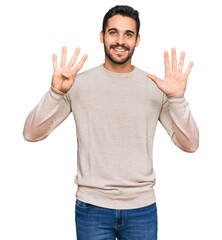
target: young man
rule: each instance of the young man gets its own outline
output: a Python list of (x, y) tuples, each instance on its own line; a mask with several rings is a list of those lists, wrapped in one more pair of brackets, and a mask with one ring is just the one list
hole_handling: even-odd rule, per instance
[(176, 50), (172, 48), (172, 70), (170, 66), (168, 52), (164, 51), (165, 69), (166, 73), (163, 81), (154, 76), (143, 71), (131, 64), (131, 57), (140, 40), (139, 30), (140, 24), (138, 12), (129, 6), (116, 6), (107, 12), (103, 21), (103, 29), (100, 35), (101, 41), (104, 45), (105, 55), (105, 63), (77, 75), (87, 58), (87, 54), (83, 56), (79, 63), (75, 66), (80, 49), (77, 48), (69, 63), (66, 65), (66, 47), (63, 47), (62, 52), (61, 67), (58, 66), (56, 54), (53, 55), (54, 72), (50, 89), (42, 98), (40, 102), (27, 117), (24, 129), (24, 138), (29, 141), (38, 141), (45, 138), (72, 112), (75, 120), (78, 146), (77, 153), (77, 174), (74, 181), (77, 185), (75, 214), (77, 239), (82, 240), (122, 239), (141, 240), (157, 240), (157, 211), (155, 195), (153, 187), (155, 183), (155, 173), (153, 169), (152, 158), (153, 140), (158, 119), (170, 136), (172, 141), (182, 150), (188, 152), (193, 152), (198, 148), (199, 140), (199, 132), (190, 110), (189, 105), (184, 96), (188, 76), (194, 63), (191, 62), (186, 71), (182, 73), (185, 53), (182, 53), (177, 67)]

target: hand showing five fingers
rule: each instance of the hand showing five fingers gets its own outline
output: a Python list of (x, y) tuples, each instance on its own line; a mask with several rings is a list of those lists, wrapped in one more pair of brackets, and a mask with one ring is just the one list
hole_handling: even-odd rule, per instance
[(169, 95), (180, 92), (185, 91), (188, 77), (193, 66), (193, 62), (189, 63), (188, 67), (184, 73), (182, 73), (185, 55), (185, 52), (181, 52), (180, 59), (178, 66), (177, 68), (176, 48), (172, 48), (172, 70), (170, 67), (168, 51), (165, 51), (164, 54), (165, 73), (165, 77), (164, 80), (160, 80), (159, 78), (154, 75), (148, 73), (148, 77), (156, 83), (157, 87), (161, 90), (167, 95)]
[(70, 61), (68, 65), (66, 67), (66, 61), (67, 47), (64, 46), (62, 49), (62, 53), (61, 64), (60, 69), (58, 66), (57, 59), (57, 55), (53, 53), (53, 62), (54, 72), (52, 78), (52, 86), (56, 89), (65, 93), (67, 93), (71, 88), (75, 81), (75, 78), (78, 72), (82, 67), (88, 57), (86, 53), (75, 67), (74, 66), (75, 64), (81, 48), (77, 48)]

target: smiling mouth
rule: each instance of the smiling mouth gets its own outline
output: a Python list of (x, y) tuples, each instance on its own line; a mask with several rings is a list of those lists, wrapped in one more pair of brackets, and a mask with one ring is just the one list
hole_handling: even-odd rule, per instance
[(123, 48), (119, 49), (120, 48), (114, 48), (115, 51), (122, 52), (126, 51), (126, 49), (121, 49)]
[(125, 51), (129, 51), (129, 48), (128, 48), (124, 46), (120, 46), (114, 45), (110, 47), (115, 51), (119, 53), (124, 53)]
[(119, 54), (124, 53), (129, 50), (125, 48), (117, 48), (113, 47), (113, 50), (117, 53)]

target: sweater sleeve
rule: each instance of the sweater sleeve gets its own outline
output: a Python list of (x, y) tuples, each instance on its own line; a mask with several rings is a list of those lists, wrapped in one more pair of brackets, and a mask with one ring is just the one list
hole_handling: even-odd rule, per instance
[(161, 112), (159, 118), (159, 120), (170, 136), (173, 143), (177, 146), (182, 150), (186, 152), (195, 152), (199, 146), (199, 131), (196, 123), (191, 113), (190, 106), (188, 102), (184, 96), (185, 91), (169, 95), (163, 94), (163, 103)]
[(39, 141), (44, 139), (61, 123), (67, 118), (71, 111), (71, 107), (69, 98), (68, 93), (64, 93), (56, 89), (51, 86), (48, 92), (44, 94), (39, 103), (29, 114), (26, 119), (24, 127), (23, 134), (24, 138), (28, 141), (33, 142)]

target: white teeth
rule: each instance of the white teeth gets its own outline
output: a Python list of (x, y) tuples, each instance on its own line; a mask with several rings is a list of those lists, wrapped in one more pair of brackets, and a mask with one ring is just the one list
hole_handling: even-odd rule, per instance
[(121, 52), (125, 51), (125, 49), (114, 49), (117, 51)]

